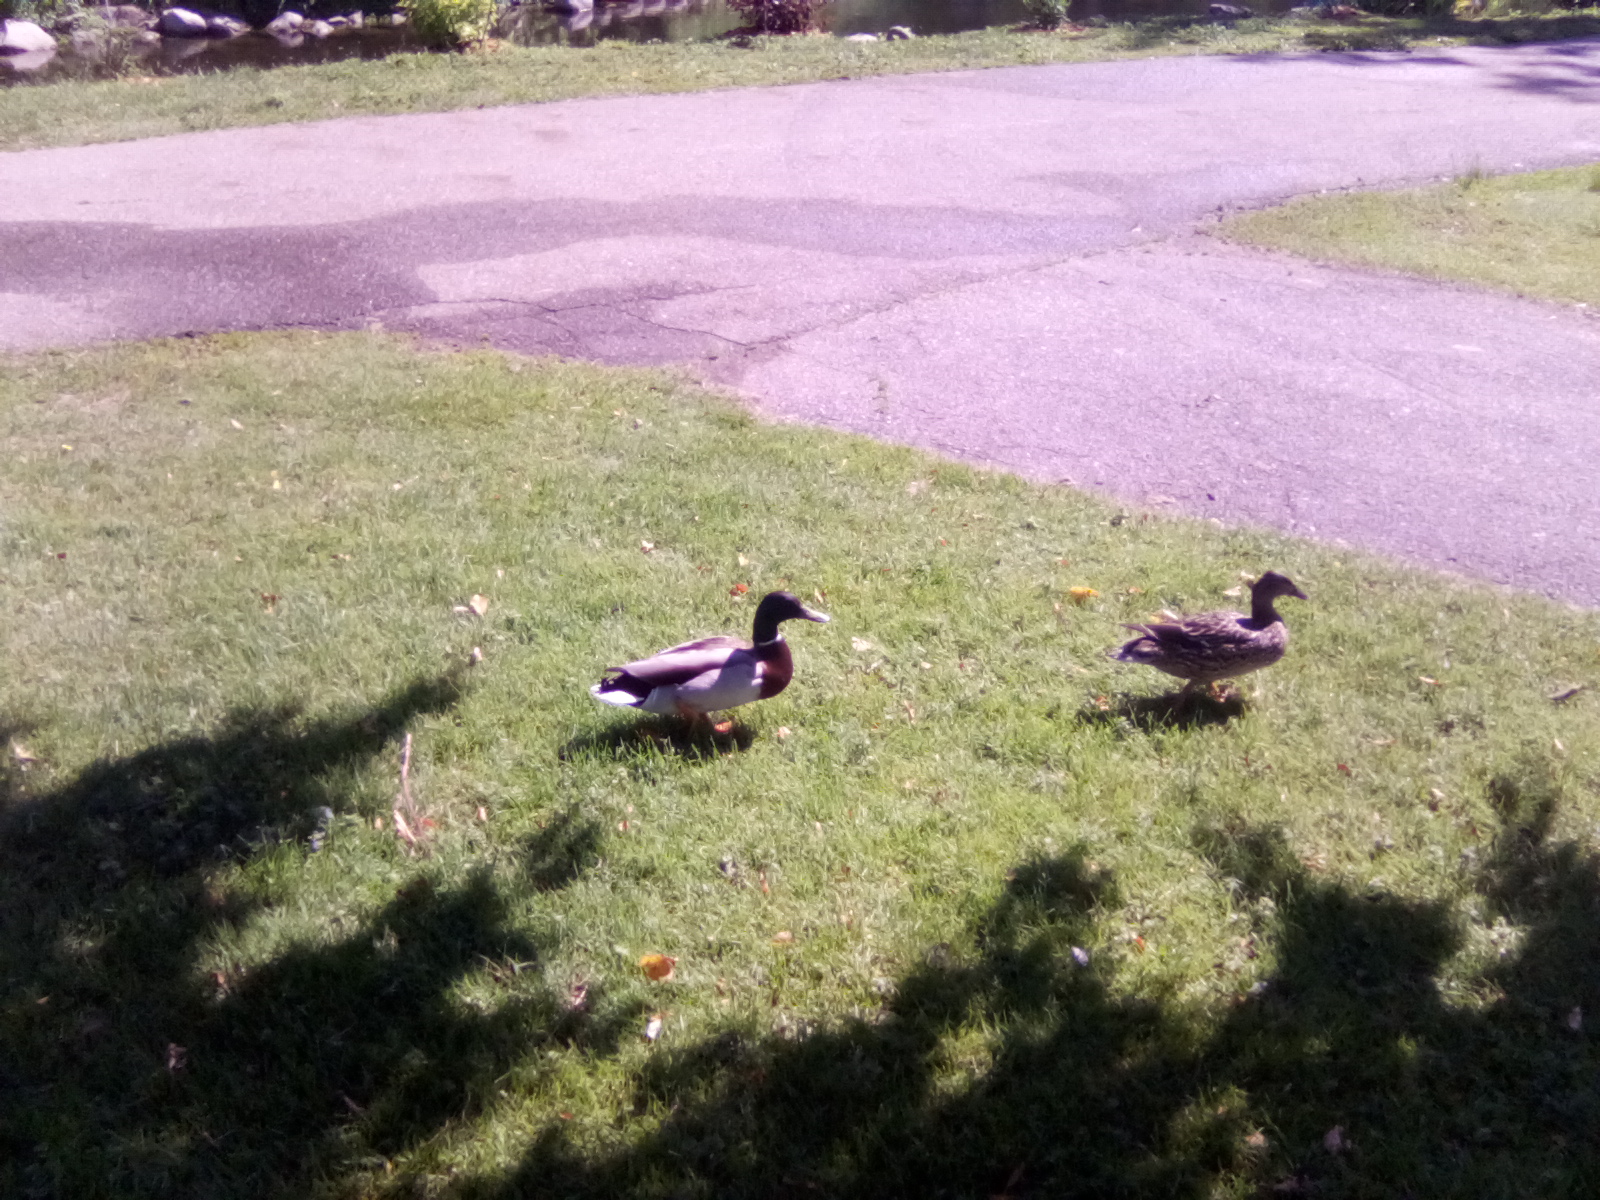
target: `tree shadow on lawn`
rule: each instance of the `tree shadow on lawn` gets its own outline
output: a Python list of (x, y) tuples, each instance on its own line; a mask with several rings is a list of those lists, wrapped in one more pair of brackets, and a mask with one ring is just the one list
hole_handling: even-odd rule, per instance
[[(1352, 890), (1309, 875), (1278, 830), (1240, 824), (1196, 829), (1194, 843), (1220, 883), (1251, 899), (1276, 939), (1277, 969), (1209, 1026), (1187, 1019), (1183, 996), (1142, 997), (1115, 986), (1121, 967), (1106, 953), (1082, 965), (1075, 953), (1119, 905), (1117, 882), (1078, 851), (1020, 866), (995, 906), (977, 922), (971, 962), (933, 953), (905, 978), (881, 1013), (795, 1037), (727, 1031), (680, 1050), (663, 1045), (634, 1081), (636, 1111), (666, 1114), (652, 1134), (598, 1159), (552, 1120), (510, 1176), (466, 1182), (455, 1194), (471, 1197), (949, 1197), (1282, 1196), (1582, 1196), (1600, 1165), (1600, 1061), (1588, 1036), (1569, 1027), (1573, 1011), (1600, 1012), (1600, 863), (1577, 845), (1550, 840), (1557, 791), (1535, 771), (1499, 777), (1491, 786), (1506, 822), (1487, 864), (1471, 878), (1482, 903), (1528, 931), (1521, 948), (1487, 974), (1479, 1004), (1445, 1004), (1435, 981), (1464, 936), (1450, 906)], [(981, 1062), (968, 1083), (953, 1087), (939, 1073), (952, 1054)], [(972, 1045), (981, 1030), (989, 1031), (990, 1058)]]
[[(255, 907), (218, 887), (217, 870), (313, 832), (316, 807), (350, 808), (340, 776), (392, 747), (411, 719), (455, 705), (459, 682), (449, 676), (416, 682), (366, 712), (309, 722), (288, 710), (236, 712), (214, 735), (184, 737), (126, 758), (101, 762), (47, 794), (29, 796), (15, 773), (0, 780), (4, 830), (0, 832), (0, 1042), (0, 1194), (22, 1197), (306, 1195), (318, 1180), (399, 1152), (482, 1103), (511, 1063), (551, 1043), (608, 1049), (634, 1017), (594, 993), (576, 1006), (535, 972), (547, 949), (507, 924), (507, 900), (485, 870), (444, 888), (417, 871), (382, 910), (321, 943), (298, 944), (242, 976), (201, 978), (194, 961), (206, 944), (228, 942)], [(587, 842), (571, 827), (529, 863), (529, 890), (575, 879)], [(450, 994), (460, 978), (487, 965), (508, 990), (504, 1002), (480, 1012)]]

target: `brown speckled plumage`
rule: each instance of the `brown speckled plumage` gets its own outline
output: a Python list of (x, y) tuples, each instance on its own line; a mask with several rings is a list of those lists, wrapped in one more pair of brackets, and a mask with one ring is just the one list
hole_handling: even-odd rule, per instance
[(1252, 613), (1225, 611), (1198, 614), (1170, 622), (1126, 626), (1140, 634), (1115, 652), (1117, 660), (1147, 665), (1186, 681), (1185, 691), (1261, 669), (1280, 660), (1288, 644), (1288, 632), (1273, 603), (1280, 596), (1307, 597), (1288, 577), (1269, 571), (1252, 585)]

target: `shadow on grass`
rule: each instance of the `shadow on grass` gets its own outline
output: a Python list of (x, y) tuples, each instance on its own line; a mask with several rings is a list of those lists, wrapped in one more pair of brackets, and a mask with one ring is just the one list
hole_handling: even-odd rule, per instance
[[(486, 869), (444, 886), (416, 869), (374, 915), (340, 922), (329, 940), (296, 944), (249, 972), (203, 975), (195, 961), (206, 946), (228, 945), (263, 902), (230, 894), (219, 883), (226, 862), (258, 860), (314, 833), (318, 807), (349, 810), (350, 772), (394, 746), (416, 716), (447, 711), (460, 697), (455, 677), (419, 681), (364, 712), (306, 721), (290, 710), (236, 712), (213, 735), (184, 737), (122, 759), (100, 762), (53, 790), (30, 795), (17, 771), (5, 775), (0, 873), (0, 1194), (20, 1197), (245, 1196), (307, 1195), (319, 1181), (399, 1152), (483, 1104), (512, 1064), (548, 1045), (571, 1045), (606, 1054), (635, 1015), (592, 991), (576, 1006), (537, 969), (549, 951), (507, 923), (507, 898)], [(556, 887), (577, 877), (591, 845), (572, 827), (529, 851), (528, 876), (534, 887)], [(481, 1010), (453, 995), (463, 976), (485, 969), (504, 993)]]
[(1184, 692), (1180, 690), (1157, 696), (1143, 696), (1121, 693), (1107, 700), (1105, 707), (1093, 702), (1080, 709), (1075, 718), (1079, 725), (1123, 727), (1145, 732), (1169, 730), (1188, 730), (1223, 725), (1243, 715), (1247, 707), (1243, 698), (1235, 692), (1220, 699), (1198, 692)]
[(558, 758), (564, 762), (586, 757), (623, 762), (656, 755), (669, 755), (692, 761), (707, 761), (730, 753), (748, 751), (755, 739), (755, 732), (736, 721), (727, 733), (717, 733), (706, 723), (660, 717), (613, 724), (603, 729), (574, 737), (558, 750)]
[[(1559, 791), (1535, 770), (1496, 777), (1506, 821), (1487, 863), (1470, 877), (1482, 901), (1528, 931), (1522, 948), (1488, 971), (1473, 1002), (1447, 1004), (1435, 982), (1464, 937), (1451, 906), (1346, 887), (1308, 874), (1279, 830), (1240, 823), (1196, 829), (1195, 844), (1219, 885), (1235, 893), (1252, 923), (1239, 928), (1272, 945), (1275, 967), (1260, 984), (1235, 987), (1199, 1022), (1192, 997), (1142, 996), (1121, 978), (1137, 956), (1082, 955), (1120, 904), (1116, 882), (1077, 851), (1020, 866), (996, 904), (973, 924), (970, 955), (939, 948), (906, 975), (880, 1013), (792, 1035), (725, 1031), (683, 1048), (663, 1045), (633, 1080), (636, 1113), (663, 1113), (652, 1133), (601, 1155), (553, 1120), (533, 1139), (514, 1174), (465, 1182), (449, 1193), (480, 1200), (541, 1196), (875, 1197), (1354, 1196), (1583, 1196), (1600, 1164), (1600, 1057), (1571, 1014), (1600, 1006), (1600, 866), (1592, 855), (1548, 837)], [(1239, 969), (1219, 961), (1220, 979)]]

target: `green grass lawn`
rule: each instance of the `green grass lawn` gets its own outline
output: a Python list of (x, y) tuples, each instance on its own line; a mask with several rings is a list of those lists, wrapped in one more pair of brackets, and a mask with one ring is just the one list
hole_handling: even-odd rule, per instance
[(1301, 198), (1282, 206), (1229, 218), (1217, 230), (1223, 237), (1321, 260), (1407, 272), (1435, 279), (1473, 283), (1508, 289), (1530, 296), (1600, 308), (1600, 165), (1495, 177), (1472, 172), (1444, 185), (1402, 191), (1337, 194)]
[(761, 37), (742, 42), (647, 44), (607, 41), (592, 49), (496, 45), (466, 54), (402, 55), (385, 60), (159, 77), (134, 77), (104, 82), (71, 81), (0, 88), (0, 151), (134, 139), (198, 130), (375, 114), (449, 110), (590, 96), (690, 91), (902, 73), (1163, 55), (1376, 49), (1549, 40), (1600, 35), (1600, 9), (1474, 21), (1370, 17), (1350, 22), (1265, 18), (1224, 23), (1176, 17), (1047, 33), (1000, 28), (890, 43), (858, 44), (831, 37)]
[[(0, 360), (0, 792), (0, 1193), (21, 1197), (1538, 1196), (1586, 1196), (1600, 1161), (1594, 1022), (1600, 1019), (1600, 706), (1592, 687), (1600, 674), (1600, 617), (1262, 532), (1164, 518), (855, 438), (757, 421), (668, 375), (475, 354), (429, 354), (378, 336), (226, 336)], [(826, 609), (833, 624), (788, 626), (799, 674), (782, 697), (743, 710), (733, 737), (696, 737), (594, 704), (585, 691), (605, 667), (700, 633), (747, 629), (756, 596), (782, 585)], [(1165, 677), (1105, 657), (1147, 613), (1228, 605), (1240, 572), (1287, 571), (1311, 597), (1284, 605), (1295, 639), (1284, 662), (1244, 683), (1245, 703), (1171, 705)], [(419, 844), (398, 837), (393, 814), (409, 735), (408, 818)], [(676, 957), (674, 977), (652, 983), (638, 964), (649, 953)]]

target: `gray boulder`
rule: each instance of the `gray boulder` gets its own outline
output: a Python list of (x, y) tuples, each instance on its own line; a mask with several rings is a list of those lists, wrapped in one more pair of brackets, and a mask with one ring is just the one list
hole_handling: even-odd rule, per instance
[(305, 22), (304, 16), (298, 12), (292, 10), (283, 12), (263, 27), (265, 32), (276, 37), (286, 36), (294, 33), (302, 27)]
[(214, 37), (235, 37), (250, 32), (251, 27), (246, 23), (233, 17), (224, 15), (211, 15), (206, 18), (207, 24), (207, 33)]
[(57, 47), (55, 37), (33, 22), (7, 19), (0, 30), (0, 53), (11, 55), (36, 54), (45, 52), (54, 53)]
[(901, 40), (913, 40), (916, 35), (909, 27), (902, 25), (890, 26), (886, 33), (886, 40), (892, 41)]
[(168, 8), (161, 13), (157, 25), (158, 32), (167, 37), (205, 37), (210, 34), (206, 18), (190, 10), (179, 8)]
[(1208, 6), (1209, 15), (1220, 18), (1248, 18), (1254, 15), (1250, 8), (1240, 5), (1221, 3), (1213, 3)]
[(310, 20), (301, 25), (299, 32), (308, 37), (319, 39), (327, 38), (333, 34), (335, 28), (327, 22), (322, 20)]
[(106, 5), (93, 10), (111, 28), (137, 29), (147, 29), (155, 23), (155, 18), (147, 11), (135, 5)]

